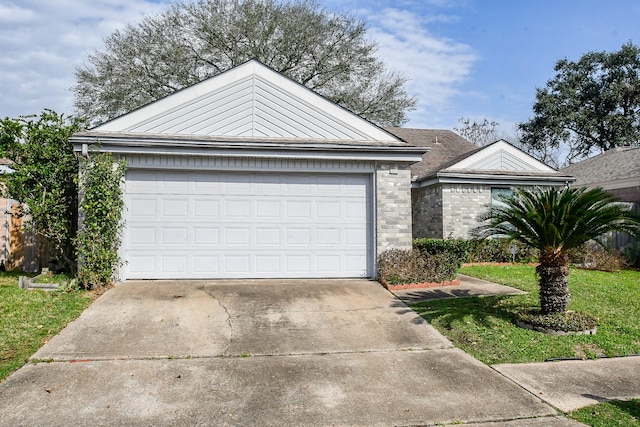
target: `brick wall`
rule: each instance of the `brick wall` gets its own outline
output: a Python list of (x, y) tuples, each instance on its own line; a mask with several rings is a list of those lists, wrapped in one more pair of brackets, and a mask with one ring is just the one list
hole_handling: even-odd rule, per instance
[(443, 238), (442, 203), (442, 185), (434, 185), (429, 187), (413, 189), (411, 193), (412, 205), (412, 222), (413, 238)]
[(443, 223), (443, 238), (470, 238), (472, 229), (478, 225), (477, 218), (479, 214), (486, 211), (491, 202), (491, 187), (487, 185), (452, 185), (443, 185), (442, 195)]
[(383, 163), (376, 166), (376, 215), (377, 219), (376, 228), (377, 241), (376, 246), (376, 253), (379, 254), (386, 249), (395, 248), (407, 249), (411, 248), (412, 233), (411, 228), (411, 179), (409, 166)]

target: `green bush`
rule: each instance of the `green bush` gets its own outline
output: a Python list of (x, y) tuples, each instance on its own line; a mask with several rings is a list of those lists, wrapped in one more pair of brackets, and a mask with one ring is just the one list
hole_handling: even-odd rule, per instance
[(77, 236), (77, 251), (79, 259), (78, 282), (85, 290), (103, 286), (111, 283), (116, 269), (121, 263), (118, 252), (120, 244), (123, 225), (121, 218), (124, 204), (121, 185), (124, 178), (126, 167), (124, 160), (116, 160), (108, 153), (100, 153), (91, 156), (80, 176), (82, 193), (80, 200), (80, 204), (83, 220)]
[(516, 315), (516, 320), (532, 326), (540, 328), (566, 332), (579, 332), (594, 329), (596, 326), (596, 318), (585, 313), (570, 311), (562, 313), (542, 314), (538, 308), (534, 308), (526, 311), (521, 312)]
[[(511, 262), (513, 261), (521, 263), (537, 261), (538, 255), (537, 250), (528, 247), (519, 242), (496, 239), (478, 240), (448, 239), (430, 239), (424, 238), (413, 240), (413, 247), (419, 251), (434, 255), (435, 254), (446, 253), (459, 260), (459, 263), (476, 262)], [(516, 253), (512, 255), (511, 250), (512, 246), (516, 249)]]
[(380, 254), (377, 264), (378, 268), (378, 278), (381, 282), (392, 285), (413, 283), (449, 281), (455, 279), (460, 264), (458, 259), (445, 252), (434, 255), (416, 250), (391, 249)]
[(413, 244), (414, 249), (418, 250), (419, 252), (433, 255), (445, 253), (449, 254), (453, 259), (457, 259), (459, 263), (466, 262), (472, 249), (474, 242), (470, 240), (454, 239), (432, 239), (425, 238), (421, 239), (414, 239)]
[(630, 267), (640, 268), (640, 241), (634, 241), (621, 249), (623, 254), (626, 259), (627, 265), (632, 266)]

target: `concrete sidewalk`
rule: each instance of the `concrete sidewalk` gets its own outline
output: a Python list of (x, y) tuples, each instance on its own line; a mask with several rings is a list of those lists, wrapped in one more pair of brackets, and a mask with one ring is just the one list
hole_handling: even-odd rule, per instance
[(525, 292), (515, 288), (464, 275), (457, 275), (461, 285), (431, 288), (417, 289), (394, 291), (393, 292), (397, 297), (407, 304), (414, 304), (423, 301), (438, 299), (444, 299), (468, 297), (493, 296), (500, 295), (513, 295), (524, 294)]
[[(522, 364), (502, 364), (491, 367), (541, 399), (564, 412), (568, 412), (587, 406), (610, 400), (640, 399), (640, 356), (607, 359), (579, 361), (563, 361)], [(403, 301), (408, 304), (437, 299), (523, 294), (524, 292), (514, 288), (459, 274), (460, 286), (395, 291), (394, 294)]]
[(640, 356), (631, 356), (606, 359), (579, 361), (561, 361), (525, 364), (508, 364), (494, 365), (493, 368), (538, 397), (562, 411), (567, 412), (587, 406), (610, 400), (624, 400), (640, 398)]

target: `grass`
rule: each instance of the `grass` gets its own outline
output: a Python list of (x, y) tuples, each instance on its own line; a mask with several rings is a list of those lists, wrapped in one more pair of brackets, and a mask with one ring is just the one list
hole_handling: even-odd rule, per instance
[(412, 306), (417, 312), (451, 340), (457, 346), (487, 364), (535, 362), (558, 358), (595, 358), (601, 356), (620, 356), (640, 353), (640, 272), (627, 270), (611, 273), (571, 269), (569, 284), (572, 300), (569, 309), (593, 315), (597, 320), (597, 333), (593, 335), (578, 335), (558, 337), (519, 328), (513, 322), (516, 312), (538, 305), (538, 287), (534, 267), (519, 265), (508, 266), (478, 266), (462, 267), (461, 273), (508, 285), (526, 291), (527, 295), (452, 299), (423, 302)]
[(589, 406), (575, 411), (569, 414), (571, 418), (594, 427), (627, 427), (640, 426), (640, 399), (625, 401), (613, 401)]
[(46, 292), (38, 290), (24, 290), (18, 288), (18, 273), (2, 272), (0, 276), (0, 381), (24, 364), (33, 353), (79, 315), (91, 302), (91, 294), (87, 292)]

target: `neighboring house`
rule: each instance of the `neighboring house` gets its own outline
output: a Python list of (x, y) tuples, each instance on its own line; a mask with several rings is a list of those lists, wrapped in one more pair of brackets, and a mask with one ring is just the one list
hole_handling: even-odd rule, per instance
[[(632, 204), (634, 210), (640, 213), (640, 147), (618, 147), (562, 169), (562, 173), (573, 175), (576, 179), (573, 185), (577, 187), (600, 187), (617, 197), (622, 201)], [(631, 237), (622, 233), (615, 233), (614, 238), (614, 245), (619, 248), (631, 242)]]
[(573, 186), (601, 187), (626, 202), (633, 203), (637, 209), (640, 205), (640, 147), (618, 147), (564, 168), (560, 172), (576, 177)]
[(425, 149), (413, 146), (254, 60), (235, 68), (149, 104), (88, 131), (75, 134), (72, 138), (76, 151), (89, 156), (92, 150), (104, 150), (126, 159), (128, 166), (124, 184), (125, 226), (120, 254), (124, 262), (119, 279), (319, 277), (375, 277), (376, 255), (388, 248), (411, 248), (411, 165), (421, 160)]
[(429, 148), (422, 161), (411, 167), (413, 179), (412, 188), (412, 200), (413, 234), (414, 238), (471, 238), (473, 229), (479, 224), (477, 220), (479, 214), (492, 204), (499, 203), (498, 194), (510, 191), (511, 187), (554, 186), (566, 186), (574, 180), (569, 174), (561, 173), (537, 160), (502, 139), (485, 147), (478, 147), (451, 131), (441, 130), (390, 128), (389, 131), (411, 144)]

